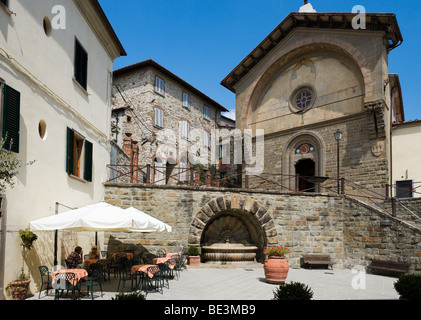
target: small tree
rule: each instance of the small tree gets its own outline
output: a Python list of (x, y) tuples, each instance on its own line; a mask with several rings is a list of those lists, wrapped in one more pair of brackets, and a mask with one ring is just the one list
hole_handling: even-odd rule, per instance
[(23, 166), (24, 162), (18, 159), (15, 154), (11, 150), (12, 143), (11, 141), (9, 151), (3, 148), (6, 141), (6, 138), (1, 138), (0, 141), (0, 196), (5, 193), (7, 187), (13, 188), (15, 183), (14, 178), (18, 173), (18, 169)]

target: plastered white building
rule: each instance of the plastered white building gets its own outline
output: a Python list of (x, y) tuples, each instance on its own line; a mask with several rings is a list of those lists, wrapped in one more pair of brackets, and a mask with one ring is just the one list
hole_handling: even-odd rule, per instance
[[(21, 168), (14, 188), (9, 188), (3, 196), (2, 207), (0, 247), (0, 291), (1, 297), (6, 299), (4, 289), (10, 281), (15, 280), (23, 264), (31, 276), (31, 292), (35, 291), (40, 284), (38, 265), (53, 266), (53, 254), (54, 232), (39, 232), (35, 247), (23, 258), (18, 231), (27, 228), (30, 221), (55, 214), (57, 202), (59, 212), (102, 201), (104, 194), (103, 182), (108, 178), (108, 172), (106, 166), (109, 162), (110, 152), (111, 86), (114, 60), (126, 53), (97, 0), (48, 0), (38, 1), (16, 0), (0, 0), (0, 83), (1, 113), (0, 132), (3, 136), (14, 137), (12, 148), (19, 159), (25, 162), (36, 161), (30, 165)], [(78, 244), (84, 248), (84, 253), (88, 253), (93, 240), (94, 234), (77, 234), (69, 232), (59, 232), (58, 263), (63, 264), (63, 260)]]

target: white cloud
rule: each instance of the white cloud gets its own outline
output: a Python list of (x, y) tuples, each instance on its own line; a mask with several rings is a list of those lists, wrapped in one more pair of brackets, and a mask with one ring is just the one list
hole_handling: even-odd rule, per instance
[(223, 117), (224, 116), (233, 120), (237, 119), (235, 118), (236, 114), (235, 116), (235, 111), (228, 111), (230, 112), (223, 113)]

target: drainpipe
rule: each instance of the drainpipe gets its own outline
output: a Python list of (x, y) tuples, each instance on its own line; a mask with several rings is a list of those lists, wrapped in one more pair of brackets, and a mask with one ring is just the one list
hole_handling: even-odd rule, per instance
[(4, 268), (5, 262), (6, 239), (6, 209), (5, 211), (6, 205), (6, 199), (5, 195), (0, 194), (0, 218), (1, 222), (0, 229), (0, 300), (5, 300), (4, 293), (4, 280), (5, 266)]

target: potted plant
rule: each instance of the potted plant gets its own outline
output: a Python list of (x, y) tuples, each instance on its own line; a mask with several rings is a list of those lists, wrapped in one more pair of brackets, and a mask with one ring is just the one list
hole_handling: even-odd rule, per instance
[[(28, 291), (31, 280), (29, 274), (25, 274), (24, 269), (24, 258), (20, 274), (18, 275), (17, 279), (9, 283), (6, 288), (6, 292), (10, 295), (13, 300), (24, 300)], [(31, 250), (34, 244), (37, 239), (37, 235), (28, 229), (23, 230), (19, 230), (19, 235), (21, 239), (21, 246), (25, 249), (23, 254), (27, 251)]]
[(407, 274), (399, 277), (399, 278), (394, 284), (394, 288), (399, 294), (401, 300), (421, 300), (421, 275), (417, 274)]
[(200, 256), (199, 249), (195, 246), (190, 246), (187, 252), (188, 258), (188, 264), (191, 266), (198, 266), (200, 263)]
[(290, 249), (282, 246), (276, 247), (271, 247), (264, 250), (264, 254), (268, 256), (265, 260), (264, 267), (266, 282), (273, 284), (281, 284), (285, 282), (289, 269), (289, 265), (288, 261), (285, 257), (286, 254), (290, 253)]
[(17, 278), (17, 279), (9, 283), (6, 288), (6, 292), (10, 295), (13, 300), (24, 300), (27, 294), (31, 280), (29, 279), (29, 275), (25, 274), (23, 268), (22, 268), (20, 273)]
[(287, 283), (280, 284), (278, 288), (274, 291), (274, 298), (271, 300), (311, 300), (314, 294), (310, 287), (302, 283), (298, 282), (293, 282), (286, 284)]

